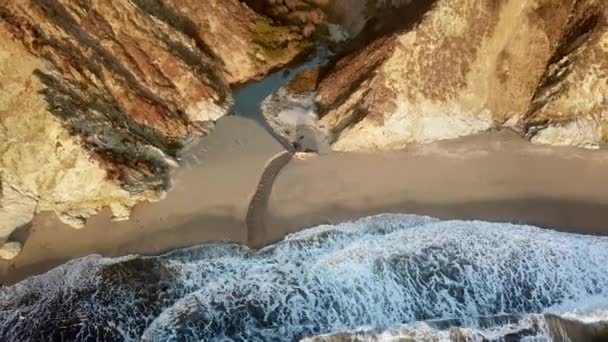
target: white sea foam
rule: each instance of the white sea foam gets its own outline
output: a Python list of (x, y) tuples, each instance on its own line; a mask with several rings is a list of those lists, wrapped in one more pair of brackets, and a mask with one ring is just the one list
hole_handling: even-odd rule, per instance
[[(358, 330), (371, 340), (390, 340), (403, 333), (433, 336), (439, 340), (450, 337), (450, 327), (458, 326), (461, 333), (472, 337), (499, 340), (502, 336), (518, 334), (521, 340), (548, 340), (543, 313), (550, 313), (587, 322), (605, 321), (608, 304), (608, 238), (563, 233), (527, 226), (470, 221), (441, 221), (427, 217), (385, 214), (339, 225), (324, 225), (292, 234), (280, 242), (256, 252), (234, 244), (220, 244), (195, 247), (155, 257), (114, 260), (92, 257), (73, 262), (49, 273), (0, 290), (0, 319), (10, 325), (0, 326), (0, 337), (9, 340), (55, 329), (51, 322), (75, 320), (83, 325), (67, 336), (96, 336), (101, 333), (129, 340), (169, 341), (174, 340), (235, 341), (289, 341), (313, 336)], [(35, 304), (26, 299), (34, 293), (41, 298)], [(38, 318), (37, 322), (19, 320), (17, 316)]]

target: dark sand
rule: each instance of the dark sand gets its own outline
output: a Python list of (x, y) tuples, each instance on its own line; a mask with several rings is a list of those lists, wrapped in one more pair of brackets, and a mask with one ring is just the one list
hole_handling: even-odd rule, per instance
[(278, 176), (273, 187), (266, 216), (266, 230), (247, 232), (244, 223), (248, 202), (256, 186), (263, 167), (269, 159), (283, 149), (257, 122), (239, 117), (228, 117), (220, 120), (213, 133), (188, 149), (181, 168), (174, 172), (174, 189), (163, 202), (142, 204), (136, 207), (130, 221), (110, 223), (108, 211), (89, 220), (85, 228), (76, 230), (61, 223), (50, 213), (39, 214), (33, 221), (22, 252), (14, 261), (0, 261), (0, 282), (12, 283), (30, 275), (39, 274), (70, 259), (91, 254), (115, 256), (133, 253), (158, 254), (172, 249), (214, 241), (232, 241), (260, 246), (279, 240), (288, 233), (322, 223), (333, 223), (384, 212), (394, 212), (429, 215), (447, 219), (474, 219), (531, 224), (566, 231), (591, 234), (608, 234), (608, 183), (605, 178), (608, 167), (608, 152), (533, 145), (511, 133), (489, 133), (448, 142), (412, 147), (402, 151), (362, 154), (335, 153), (304, 160), (293, 159)]

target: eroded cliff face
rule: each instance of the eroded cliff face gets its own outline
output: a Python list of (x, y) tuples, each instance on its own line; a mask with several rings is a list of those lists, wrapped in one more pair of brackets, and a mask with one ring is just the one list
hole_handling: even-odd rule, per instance
[[(272, 22), (237, 0), (182, 1), (156, 0), (104, 1), (36, 0), (18, 1), (0, 0), (0, 161), (0, 245), (7, 241), (15, 228), (28, 222), (36, 211), (53, 210), (66, 222), (76, 227), (82, 226), (85, 219), (107, 205), (117, 219), (127, 218), (131, 207), (139, 201), (160, 199), (170, 186), (169, 170), (179, 149), (189, 140), (208, 133), (217, 119), (230, 111), (232, 103), (230, 86), (246, 82), (289, 62), (309, 48), (310, 44), (302, 34)], [(12, 257), (19, 248), (14, 244), (7, 244), (0, 257)]]
[[(605, 136), (608, 84), (607, 70), (608, 54), (606, 39), (606, 6), (599, 0), (514, 0), (492, 1), (470, 0), (438, 0), (433, 2), (405, 1), (390, 5), (409, 15), (409, 20), (384, 24), (371, 33), (377, 37), (335, 62), (323, 76), (316, 90), (318, 126), (326, 130), (334, 150), (368, 150), (401, 148), (412, 142), (427, 142), (458, 137), (500, 127), (511, 127), (539, 142), (596, 148)], [(376, 11), (377, 18), (382, 22), (381, 11)]]
[[(258, 13), (241, 1), (235, 0), (195, 0), (171, 1), (165, 0), (166, 4), (171, 4), (176, 10), (182, 22), (179, 26), (180, 31), (185, 32), (199, 42), (198, 46), (205, 46), (201, 50), (206, 50), (218, 59), (220, 68), (229, 84), (234, 85), (261, 78), (271, 71), (287, 64), (304, 54), (308, 53), (313, 49), (314, 45), (307, 35), (297, 27), (290, 27), (288, 23), (277, 21), (272, 18)], [(153, 3), (162, 3), (161, 0), (137, 0), (136, 3), (143, 3), (151, 14), (170, 22), (176, 22), (174, 18), (166, 18), (167, 6), (149, 5)]]
[[(293, 79), (289, 84), (275, 92), (263, 102), (262, 108), (266, 121), (275, 132), (292, 143), (296, 150), (303, 152), (313, 151), (323, 153), (329, 149), (326, 133), (315, 124), (319, 118), (316, 104), (328, 103), (346, 97), (362, 82), (385, 60), (390, 44), (383, 44), (389, 41), (396, 30), (411, 27), (430, 7), (432, 3), (423, 1), (412, 4), (410, 0), (342, 0), (310, 1), (300, 0), (309, 4), (300, 8), (319, 8), (328, 24), (320, 26), (326, 30), (320, 35), (323, 39), (315, 60), (308, 63), (304, 71)], [(291, 1), (270, 1), (262, 1), (280, 8)], [(317, 96), (320, 84), (326, 86), (329, 91)], [(328, 59), (335, 62), (328, 67)], [(291, 13), (285, 9), (286, 14)]]
[[(34, 72), (48, 72), (50, 66), (32, 55), (20, 44), (7, 37), (8, 32), (0, 26), (0, 39), (2, 46), (0, 55), (0, 243), (4, 243), (14, 229), (29, 223), (36, 211), (53, 210), (65, 221), (75, 226), (82, 226), (82, 219), (104, 206), (110, 206), (116, 218), (125, 217), (137, 198), (156, 198), (159, 194), (149, 191), (141, 191), (134, 197), (110, 179), (100, 160), (88, 152), (83, 143), (63, 126), (62, 119), (52, 114), (41, 92), (46, 88)], [(13, 242), (0, 249), (0, 258), (14, 258), (20, 247)]]
[(580, 2), (574, 16), (577, 20), (572, 20), (569, 26), (565, 37), (551, 59), (524, 120), (527, 127), (526, 131), (531, 137), (533, 142), (557, 145), (571, 145), (594, 148), (601, 142), (608, 142), (608, 29), (606, 4), (599, 1)]

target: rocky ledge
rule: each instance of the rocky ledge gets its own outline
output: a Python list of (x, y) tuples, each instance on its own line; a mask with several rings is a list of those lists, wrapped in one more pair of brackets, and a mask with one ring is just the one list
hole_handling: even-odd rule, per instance
[(103, 207), (109, 206), (117, 220), (127, 218), (133, 205), (139, 201), (160, 199), (170, 187), (169, 169), (181, 147), (191, 139), (206, 134), (212, 129), (214, 121), (231, 110), (232, 102), (231, 87), (263, 76), (275, 69), (290, 62), (310, 49), (311, 23), (288, 24), (259, 13), (238, 0), (131, 0), (83, 1), (61, 0), (0, 0), (0, 162), (0, 246), (7, 242), (0, 252), (2, 258), (13, 258), (21, 247), (11, 240), (11, 232), (30, 221), (36, 211), (54, 210), (64, 222), (80, 228), (86, 219)]

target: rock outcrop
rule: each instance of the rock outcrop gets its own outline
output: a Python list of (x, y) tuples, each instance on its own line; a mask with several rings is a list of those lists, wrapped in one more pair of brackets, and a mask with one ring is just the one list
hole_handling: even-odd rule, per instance
[(533, 142), (561, 145), (572, 145), (593, 148), (602, 142), (608, 142), (608, 13), (605, 2), (595, 1), (578, 3), (566, 33), (551, 59), (524, 120)]
[[(42, 92), (45, 88), (43, 82), (35, 73), (49, 72), (50, 66), (27, 51), (24, 46), (10, 39), (7, 31), (0, 27), (0, 38), (3, 48), (0, 52), (0, 178), (1, 186), (0, 209), (0, 242), (5, 242), (13, 230), (28, 223), (36, 211), (55, 210), (64, 221), (77, 226), (82, 224), (81, 219), (93, 213), (102, 206), (111, 206), (115, 216), (120, 217), (127, 214), (129, 207), (133, 205), (136, 198), (120, 187), (118, 183), (112, 182), (103, 166), (106, 161), (86, 150), (85, 143), (63, 126), (62, 120), (51, 112)], [(153, 198), (159, 196), (144, 190), (138, 193), (138, 197), (148, 197)], [(14, 245), (7, 245), (5, 249), (11, 248), (12, 252), (0, 255), (6, 258), (16, 255)]]
[(266, 0), (242, 0), (250, 6), (254, 10), (263, 15), (270, 17), (276, 21), (290, 26), (304, 36), (309, 37), (316, 32), (320, 24), (325, 21), (325, 12), (321, 9), (330, 4), (332, 0), (290, 0), (286, 1)]
[[(82, 226), (86, 218), (106, 206), (110, 207), (116, 219), (127, 219), (131, 207), (138, 201), (159, 199), (170, 187), (169, 171), (181, 146), (192, 138), (206, 134), (212, 129), (214, 121), (231, 110), (232, 98), (230, 87), (258, 78), (296, 58), (312, 46), (304, 35), (257, 13), (238, 0), (181, 1), (157, 0), (102, 1), (38, 0), (15, 1), (0, 0), (0, 200), (0, 245), (9, 240), (14, 229), (27, 223), (38, 210), (53, 210), (65, 221), (76, 227)], [(14, 256), (19, 246), (11, 242), (0, 257)]]
[(348, 23), (356, 34), (350, 48), (326, 69), (316, 87), (317, 126), (325, 131), (334, 150), (369, 150), (401, 148), (412, 142), (427, 142), (458, 137), (496, 128), (507, 127), (517, 130), (535, 142), (596, 148), (606, 137), (608, 118), (608, 69), (607, 12), (605, 4), (598, 0), (519, 0), (485, 1), (478, 0), (394, 1), (373, 2), (362, 0), (353, 2), (349, 9), (336, 0), (330, 11), (360, 12), (358, 24)]

